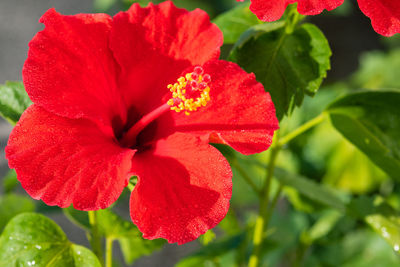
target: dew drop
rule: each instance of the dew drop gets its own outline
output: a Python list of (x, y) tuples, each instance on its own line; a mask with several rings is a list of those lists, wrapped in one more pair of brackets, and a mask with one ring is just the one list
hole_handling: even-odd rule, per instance
[(388, 238), (390, 236), (389, 233), (388, 233), (386, 228), (384, 227), (383, 226), (381, 230), (383, 237)]
[(35, 265), (35, 261), (34, 260), (30, 262), (29, 261), (27, 262), (28, 266), (34, 266)]
[(395, 244), (394, 247), (394, 249), (396, 252), (399, 251), (400, 247), (399, 244)]
[(39, 251), (42, 247), (40, 245), (35, 245), (35, 246)]

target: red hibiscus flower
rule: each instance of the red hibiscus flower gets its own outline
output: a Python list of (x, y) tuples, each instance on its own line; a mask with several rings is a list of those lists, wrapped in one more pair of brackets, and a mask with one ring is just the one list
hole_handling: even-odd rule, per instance
[[(336, 8), (342, 4), (345, 0), (266, 0), (251, 0), (250, 10), (261, 20), (266, 21), (274, 21), (279, 19), (283, 14), (288, 4), (298, 2), (298, 13), (305, 15), (313, 15), (320, 14), (325, 9), (330, 11)], [(359, 7), (363, 13), (371, 19), (372, 26), (377, 33), (386, 36), (391, 36), (396, 33), (400, 33), (400, 0), (358, 0)]]
[(262, 85), (255, 80), (255, 76), (244, 71), (236, 64), (218, 59), (223, 38), (219, 29), (210, 22), (206, 13), (197, 9), (191, 12), (176, 8), (170, 1), (142, 8), (136, 3), (126, 12), (120, 12), (113, 18), (103, 14), (81, 14), (65, 17), (51, 8), (40, 20), (46, 27), (33, 38), (23, 70), (24, 85), (34, 104), (25, 111), (10, 136), (6, 152), (10, 167), (16, 169), (18, 178), (25, 190), (35, 199), (42, 199), (46, 204), (67, 207), (71, 205), (80, 210), (93, 210), (106, 208), (117, 199), (132, 175), (138, 176), (138, 182), (131, 195), (130, 206), (132, 219), (147, 239), (162, 238), (181, 244), (193, 240), (221, 221), (227, 213), (232, 190), (231, 169), (225, 158), (209, 142), (226, 144), (245, 155), (264, 151), (270, 146), (273, 134), (278, 127), (274, 106)]

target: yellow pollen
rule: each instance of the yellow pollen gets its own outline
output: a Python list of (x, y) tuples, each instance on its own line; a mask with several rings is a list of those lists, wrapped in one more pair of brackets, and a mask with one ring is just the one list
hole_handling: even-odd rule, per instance
[(176, 83), (167, 85), (167, 87), (172, 94), (172, 98), (167, 101), (167, 104), (172, 107), (169, 109), (179, 112), (183, 111), (186, 115), (190, 115), (192, 111), (197, 111), (201, 107), (205, 107), (210, 100), (210, 89), (209, 84), (211, 80), (210, 75), (204, 73), (203, 69), (200, 67), (196, 67), (192, 73), (188, 73), (184, 76), (178, 78)]

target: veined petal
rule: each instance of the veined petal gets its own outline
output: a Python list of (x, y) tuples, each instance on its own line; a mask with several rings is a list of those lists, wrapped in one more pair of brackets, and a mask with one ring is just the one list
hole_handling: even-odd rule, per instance
[(237, 64), (221, 60), (215, 60), (207, 63), (203, 66), (205, 73), (210, 74), (211, 78), (210, 89), (210, 100), (205, 107), (203, 107), (187, 116), (182, 113), (173, 113), (175, 126), (170, 128), (176, 131), (201, 135), (206, 134), (212, 137), (212, 142), (225, 143), (244, 154), (251, 154), (261, 152), (267, 149), (271, 144), (274, 131), (279, 128), (274, 106), (269, 94), (265, 91), (263, 85), (256, 81), (254, 74), (249, 74), (240, 68)]
[(134, 3), (127, 12), (120, 12), (114, 17), (110, 40), (110, 45), (115, 57), (122, 69), (119, 84), (128, 107), (132, 109), (132, 106), (142, 114), (146, 113), (160, 105), (161, 97), (168, 92), (167, 85), (174, 82), (185, 68), (192, 65), (200, 65), (211, 59), (218, 59), (223, 37), (217, 26), (211, 23), (208, 16), (204, 11), (197, 9), (190, 12), (175, 7), (170, 0), (157, 5), (150, 3), (148, 7), (143, 8)]
[(10, 167), (16, 170), (18, 179), (26, 191), (35, 199), (42, 199), (46, 204), (67, 207), (73, 204), (75, 209), (86, 210), (102, 209), (109, 206), (117, 199), (130, 178), (131, 159), (135, 151), (128, 149), (121, 148), (114, 139), (112, 129), (85, 119), (70, 119), (57, 116), (34, 104), (27, 109), (11, 133), (6, 150), (6, 155)]
[(280, 19), (286, 9), (287, 5), (297, 2), (298, 4), (298, 10), (300, 14), (307, 15), (314, 15), (319, 14), (325, 9), (329, 10), (329, 11), (334, 9), (342, 4), (344, 0), (297, 0), (299, 1), (293, 0), (251, 0), (250, 10), (257, 15), (258, 18), (263, 21), (274, 21)]
[(382, 35), (387, 36), (391, 36), (397, 33), (400, 33), (400, 1), (396, 0), (358, 0), (359, 7), (364, 14), (370, 18), (373, 27), (376, 32)]
[(132, 193), (130, 203), (132, 220), (147, 239), (166, 238), (168, 242), (182, 244), (194, 240), (209, 229), (215, 227), (225, 216), (228, 210), (232, 191), (231, 170), (229, 164), (219, 151), (194, 136), (187, 134), (177, 133), (166, 138), (159, 140), (152, 149), (137, 153), (132, 160), (132, 170), (139, 178), (138, 183)]
[(117, 65), (108, 46), (111, 23), (111, 17), (105, 14), (81, 14), (70, 16), (65, 16), (58, 13), (53, 9), (49, 9), (39, 21), (45, 24), (45, 29), (37, 34), (30, 43), (28, 56), (23, 69), (23, 79), (26, 90), (34, 103), (55, 114), (69, 118), (85, 118), (100, 121), (106, 125), (111, 125), (113, 120), (118, 116), (122, 121), (126, 120), (126, 109), (116, 85)]

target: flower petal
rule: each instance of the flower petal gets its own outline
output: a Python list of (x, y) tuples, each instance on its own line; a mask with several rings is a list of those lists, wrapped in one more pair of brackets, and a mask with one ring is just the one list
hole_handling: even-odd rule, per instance
[(344, 0), (297, 0), (299, 1), (293, 0), (251, 0), (250, 10), (257, 15), (258, 18), (263, 21), (274, 21), (280, 19), (284, 12), (288, 4), (291, 4), (297, 2), (298, 4), (298, 10), (300, 14), (307, 15), (314, 15), (319, 14), (325, 9), (329, 10), (329, 11), (334, 9), (342, 4)]
[(187, 132), (199, 134), (211, 134), (212, 142), (228, 144), (236, 150), (244, 154), (251, 154), (260, 152), (266, 150), (271, 144), (274, 131), (279, 128), (274, 106), (269, 94), (264, 91), (263, 85), (255, 80), (254, 74), (248, 74), (235, 63), (219, 60), (207, 62), (203, 67), (205, 72), (211, 75), (210, 94), (211, 100), (203, 107), (187, 116), (181, 113), (173, 113), (175, 124), (174, 130), (182, 132)]
[(157, 142), (153, 149), (137, 153), (134, 157), (132, 163), (132, 170), (139, 177), (139, 181), (132, 193), (130, 203), (132, 220), (147, 239), (166, 238), (168, 242), (182, 244), (194, 240), (209, 229), (215, 227), (225, 216), (228, 210), (232, 191), (231, 170), (229, 164), (219, 151), (195, 137), (187, 134), (177, 133)]
[(382, 35), (387, 36), (391, 36), (397, 33), (400, 33), (400, 0), (358, 0), (359, 6), (363, 13), (370, 18), (373, 27), (376, 32)]
[(168, 92), (167, 85), (176, 81), (183, 69), (193, 65), (200, 65), (209, 60), (218, 58), (223, 39), (222, 33), (217, 26), (211, 23), (208, 16), (204, 11), (197, 9), (191, 12), (175, 7), (170, 0), (157, 5), (150, 3), (148, 7), (143, 8), (134, 3), (127, 12), (120, 12), (114, 18), (111, 34), (110, 45), (115, 57), (122, 68), (122, 72), (119, 84), (123, 92), (125, 100), (129, 108), (133, 106), (142, 113), (147, 113), (161, 103), (159, 99)]
[(33, 198), (43, 200), (46, 204), (67, 207), (72, 203), (76, 209), (85, 210), (103, 209), (109, 206), (117, 199), (130, 178), (131, 159), (135, 151), (119, 147), (114, 139), (111, 127), (99, 126), (86, 119), (70, 119), (57, 116), (34, 104), (27, 109), (11, 133), (6, 150), (6, 155), (10, 168), (16, 168), (17, 176), (23, 187)]
[(30, 43), (28, 56), (23, 69), (23, 79), (27, 92), (34, 103), (58, 115), (70, 118), (86, 118), (98, 120), (107, 125), (111, 124), (113, 119), (118, 116), (122, 120), (126, 120), (126, 109), (116, 85), (116, 73), (117, 65), (108, 46), (108, 41), (112, 18), (104, 14), (82, 14), (71, 16), (65, 16), (58, 13), (53, 9), (49, 9), (39, 21), (45, 24), (45, 29), (37, 34)]

